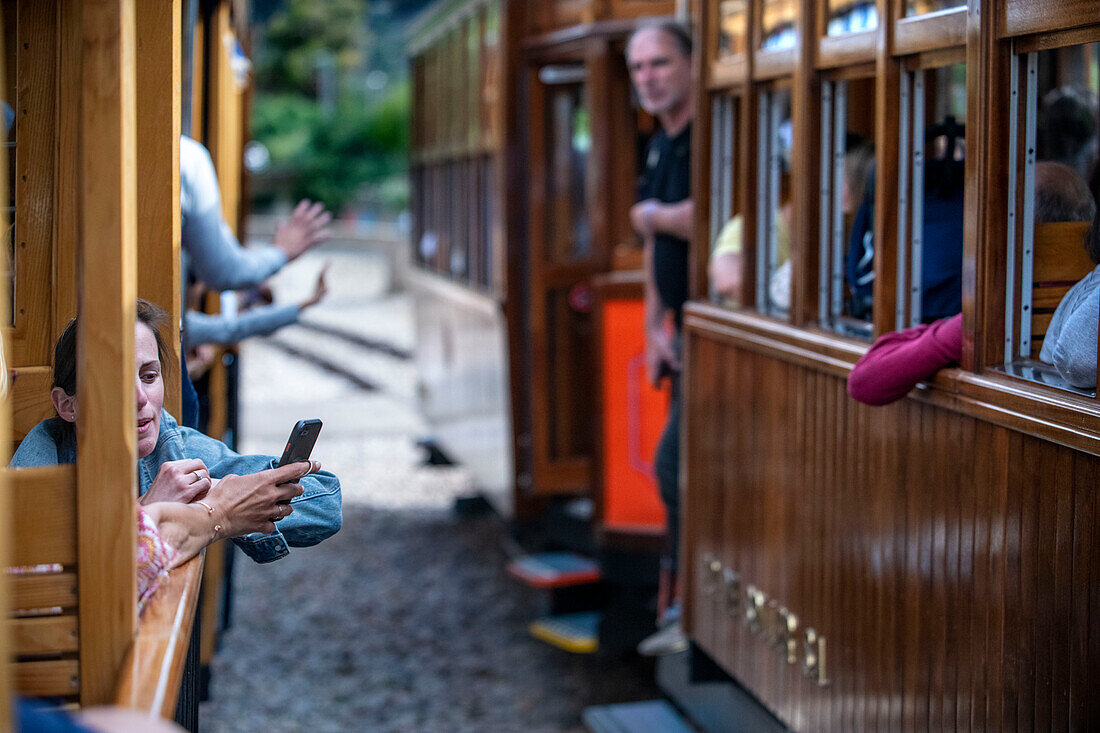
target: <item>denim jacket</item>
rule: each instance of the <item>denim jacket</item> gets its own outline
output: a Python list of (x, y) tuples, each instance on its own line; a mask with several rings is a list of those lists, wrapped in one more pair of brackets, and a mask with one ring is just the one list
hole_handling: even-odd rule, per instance
[[(276, 531), (268, 535), (256, 533), (233, 539), (235, 543), (256, 562), (262, 563), (274, 561), (288, 554), (289, 548), (314, 545), (336, 533), (342, 524), (341, 494), (339, 480), (326, 470), (304, 477), (299, 481), (305, 493), (291, 500), (294, 512), (276, 523)], [(163, 463), (186, 458), (203, 460), (213, 478), (221, 478), (229, 474), (246, 475), (275, 467), (277, 460), (269, 456), (237, 454), (219, 441), (191, 428), (179, 426), (170, 414), (162, 410), (158, 441), (152, 453), (138, 462), (139, 495), (145, 495)], [(39, 422), (27, 435), (10, 461), (11, 468), (75, 463), (76, 458), (76, 438), (70, 425), (58, 417)]]

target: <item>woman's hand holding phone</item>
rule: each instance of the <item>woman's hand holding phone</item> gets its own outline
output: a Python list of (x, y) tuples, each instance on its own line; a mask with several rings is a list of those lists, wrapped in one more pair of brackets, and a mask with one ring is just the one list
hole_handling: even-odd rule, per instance
[(275, 532), (275, 522), (284, 519), (293, 512), (290, 501), (304, 492), (298, 480), (305, 476), (320, 470), (320, 463), (316, 461), (302, 461), (244, 476), (230, 475), (223, 477), (204, 499), (213, 509), (214, 522), (222, 526), (221, 536), (232, 537), (258, 532), (268, 534)]

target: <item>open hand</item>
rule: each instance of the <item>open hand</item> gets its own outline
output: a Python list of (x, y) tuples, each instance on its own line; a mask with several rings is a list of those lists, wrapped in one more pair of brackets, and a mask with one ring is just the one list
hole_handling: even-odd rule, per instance
[(286, 253), (288, 260), (293, 260), (324, 241), (330, 236), (327, 227), (332, 218), (331, 213), (325, 210), (322, 203), (302, 199), (289, 219), (279, 224), (274, 235), (273, 245)]

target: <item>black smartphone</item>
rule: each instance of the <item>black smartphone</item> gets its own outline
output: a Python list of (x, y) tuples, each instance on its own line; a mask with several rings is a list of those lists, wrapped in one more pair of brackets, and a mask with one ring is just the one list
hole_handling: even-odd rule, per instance
[(279, 467), (292, 463), (308, 460), (317, 439), (322, 426), (322, 421), (318, 419), (305, 419), (297, 422), (291, 432), (285, 448), (278, 464)]

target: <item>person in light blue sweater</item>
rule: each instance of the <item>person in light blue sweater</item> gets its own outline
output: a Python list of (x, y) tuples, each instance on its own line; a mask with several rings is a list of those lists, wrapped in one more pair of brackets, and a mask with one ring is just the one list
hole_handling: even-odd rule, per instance
[(183, 273), (191, 273), (211, 289), (219, 291), (252, 287), (271, 277), (285, 265), (321, 243), (327, 238), (331, 215), (321, 204), (303, 200), (298, 204), (291, 217), (277, 228), (271, 246), (243, 248), (224, 219), (219, 184), (210, 154), (200, 143), (186, 136), (180, 136), (180, 182), (181, 246), (184, 259)]
[[(1060, 376), (1072, 386), (1083, 389), (1095, 389), (1097, 378), (1098, 325), (1100, 323), (1100, 211), (1094, 204), (1092, 221), (1084, 240), (1085, 249), (1091, 260), (1098, 266), (1070, 289), (1059, 304), (1047, 329), (1040, 354), (1040, 360), (1054, 365)], [(1092, 191), (1094, 201), (1098, 192), (1095, 183)]]
[[(327, 263), (319, 274), (312, 293), (300, 302), (281, 305), (273, 304), (253, 307), (234, 313), (207, 314), (197, 309), (200, 297), (189, 303), (184, 315), (183, 348), (190, 350), (205, 345), (232, 345), (253, 336), (270, 334), (284, 327), (298, 322), (302, 312), (320, 302), (327, 294), (326, 276), (329, 268)], [(191, 286), (201, 293), (204, 283), (196, 283)]]

